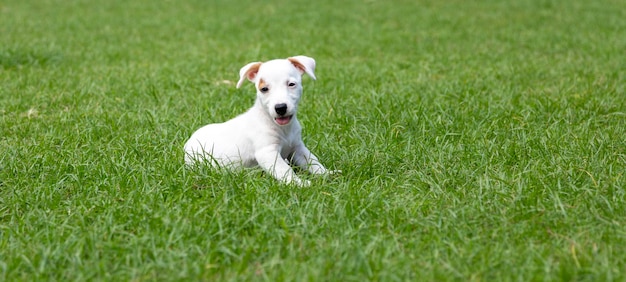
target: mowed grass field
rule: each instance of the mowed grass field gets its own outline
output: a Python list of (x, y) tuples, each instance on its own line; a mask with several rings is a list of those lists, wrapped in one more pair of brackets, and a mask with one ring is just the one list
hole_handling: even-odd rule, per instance
[[(618, 0), (437, 1), (433, 0), (265, 1), (7, 0), (0, 2), (0, 280), (5, 281), (171, 281), (175, 280), (374, 281), (621, 281), (626, 280), (626, 3)], [(228, 120), (253, 105), (255, 96), (252, 84), (235, 89), (239, 69), (247, 63), (302, 54), (317, 59), (316, 81), (306, 77), (299, 115), (306, 143), (328, 168), (343, 170), (341, 175), (326, 179), (299, 173), (314, 184), (306, 189), (281, 184), (257, 169), (223, 173), (206, 168), (188, 169), (183, 164), (183, 144), (192, 132), (204, 124)]]

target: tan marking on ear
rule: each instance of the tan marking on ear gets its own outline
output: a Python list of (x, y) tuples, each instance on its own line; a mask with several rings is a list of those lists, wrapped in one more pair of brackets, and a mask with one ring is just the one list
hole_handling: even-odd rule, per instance
[(261, 65), (261, 63), (257, 63), (253, 65), (246, 71), (246, 76), (249, 80), (253, 80), (256, 76)]
[(300, 72), (302, 75), (305, 71), (306, 67), (301, 63), (297, 60), (293, 58), (288, 58), (288, 59)]

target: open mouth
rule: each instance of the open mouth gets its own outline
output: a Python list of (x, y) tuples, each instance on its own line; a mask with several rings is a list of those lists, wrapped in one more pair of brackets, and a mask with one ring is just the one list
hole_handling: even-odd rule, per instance
[(283, 116), (275, 118), (275, 122), (279, 125), (286, 125), (291, 121), (292, 117), (292, 115), (288, 115), (290, 116)]

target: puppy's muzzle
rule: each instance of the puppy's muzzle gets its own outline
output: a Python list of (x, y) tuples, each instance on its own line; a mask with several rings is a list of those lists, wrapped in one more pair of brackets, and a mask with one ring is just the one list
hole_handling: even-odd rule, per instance
[(287, 104), (283, 103), (279, 104), (276, 104), (275, 106), (275, 110), (278, 115), (282, 116), (286, 113), (288, 108)]
[(288, 108), (287, 104), (283, 103), (279, 104), (276, 104), (274, 108), (278, 116), (279, 117), (274, 118), (275, 122), (279, 125), (283, 126), (289, 124), (293, 116), (294, 115), (286, 115), (287, 113)]

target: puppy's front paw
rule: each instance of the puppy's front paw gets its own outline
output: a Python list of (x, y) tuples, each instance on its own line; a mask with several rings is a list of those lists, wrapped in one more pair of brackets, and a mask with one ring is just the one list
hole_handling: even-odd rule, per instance
[(342, 171), (340, 170), (328, 170), (327, 174), (328, 173), (330, 175), (337, 175), (342, 174)]

